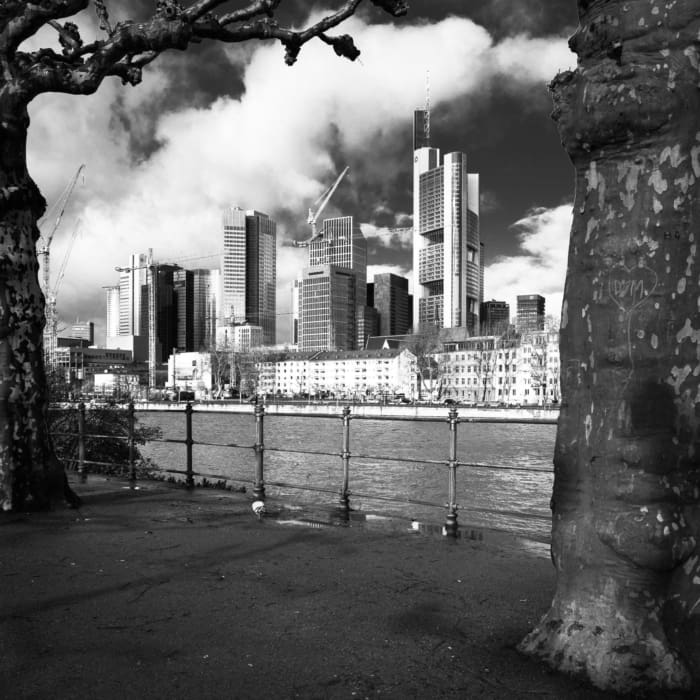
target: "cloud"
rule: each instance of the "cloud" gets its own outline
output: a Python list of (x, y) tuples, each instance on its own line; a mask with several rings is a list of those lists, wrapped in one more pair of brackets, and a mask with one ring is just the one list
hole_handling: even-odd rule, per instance
[(484, 300), (494, 299), (509, 302), (512, 319), (517, 309), (517, 294), (540, 294), (546, 298), (546, 314), (559, 317), (561, 307), (572, 218), (572, 205), (566, 204), (551, 209), (537, 208), (513, 224), (519, 243), (520, 252), (516, 255), (498, 258), (493, 264), (484, 267)]
[(488, 190), (481, 190), (479, 198), (479, 212), (481, 216), (498, 210), (503, 206), (495, 192)]
[[(52, 250), (52, 270), (58, 269), (74, 221), (81, 216), (84, 231), (73, 247), (58, 301), (59, 316), (96, 320), (99, 334), (106, 310), (100, 287), (117, 282), (114, 266), (126, 264), (129, 254), (153, 248), (155, 259), (168, 262), (221, 251), (220, 211), (230, 204), (263, 211), (277, 219), (279, 241), (308, 236), (307, 209), (336, 176), (343, 158), (357, 164), (335, 197), (337, 205), (355, 202), (358, 221), (371, 220), (375, 207), (380, 212), (390, 187), (410, 193), (410, 182), (396, 184), (399, 159), (410, 167), (410, 154), (396, 149), (397, 134), (410, 132), (413, 108), (422, 102), (425, 70), (430, 69), (433, 104), (447, 103), (470, 94), (478, 95), (490, 81), (504, 81), (515, 88), (549, 79), (571, 56), (563, 38), (533, 39), (518, 37), (495, 44), (485, 29), (464, 18), (450, 17), (431, 25), (369, 25), (356, 16), (344, 27), (362, 49), (361, 62), (339, 60), (319, 41), (305, 47), (296, 66), (285, 67), (279, 45), (259, 44), (242, 54), (240, 50), (227, 51), (232, 72), (244, 71), (245, 90), (238, 99), (224, 93), (219, 99), (182, 108), (193, 80), (167, 60), (149, 67), (139, 88), (122, 88), (117, 81), (107, 81), (96, 95), (84, 98), (59, 95), (43, 95), (32, 103), (28, 155), (30, 171), (50, 203), (56, 199), (80, 163), (86, 163), (85, 186), (77, 186)], [(299, 251), (280, 248), (278, 298), (280, 319), (289, 311), (288, 283), (301, 268)], [(208, 259), (188, 264), (206, 266)]]
[(411, 251), (413, 231), (412, 226), (380, 227), (365, 223), (361, 225), (361, 230), (368, 244), (374, 243), (378, 243), (387, 248), (397, 249), (398, 248)]
[(408, 278), (409, 282), (409, 292), (412, 292), (412, 272), (409, 268), (399, 265), (368, 265), (367, 272), (367, 281), (372, 282), (375, 274), (390, 273), (395, 274), (395, 275)]

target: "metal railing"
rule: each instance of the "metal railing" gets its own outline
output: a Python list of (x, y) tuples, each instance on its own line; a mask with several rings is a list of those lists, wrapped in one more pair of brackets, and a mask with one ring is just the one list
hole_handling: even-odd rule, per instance
[[(349, 513), (351, 497), (388, 501), (409, 505), (418, 505), (446, 509), (443, 534), (454, 537), (458, 535), (457, 473), (460, 466), (514, 472), (543, 472), (543, 470), (517, 466), (487, 464), (476, 462), (463, 462), (458, 459), (458, 426), (460, 422), (472, 422), (468, 419), (460, 419), (456, 407), (450, 407), (446, 421), (449, 426), (448, 459), (442, 460), (362, 454), (352, 454), (350, 450), (350, 424), (353, 417), (349, 406), (343, 407), (340, 417), (342, 421), (341, 449), (339, 453), (287, 448), (266, 448), (264, 442), (264, 428), (265, 408), (261, 403), (254, 406), (255, 440), (253, 444), (226, 443), (197, 441), (193, 438), (192, 417), (194, 411), (191, 403), (187, 401), (183, 410), (185, 418), (185, 438), (149, 438), (148, 442), (157, 442), (181, 444), (185, 446), (185, 469), (166, 469), (157, 467), (155, 471), (184, 476), (184, 484), (189, 490), (195, 486), (195, 477), (218, 479), (221, 483), (238, 480), (221, 474), (211, 474), (195, 471), (193, 463), (193, 445), (245, 449), (252, 449), (255, 456), (252, 490), (254, 499), (264, 501), (266, 497), (266, 486), (297, 489), (337, 495), (336, 507)], [(415, 499), (351, 492), (350, 487), (351, 461), (353, 457), (358, 460), (377, 460), (407, 464), (447, 466), (446, 503), (442, 504)], [(276, 481), (265, 481), (265, 452), (340, 457), (342, 465), (341, 479), (338, 489)], [(135, 415), (136, 411), (133, 402), (124, 408), (111, 409), (128, 412), (126, 435), (103, 435), (86, 432), (86, 405), (81, 402), (78, 406), (78, 433), (53, 433), (77, 438), (74, 454), (58, 454), (59, 458), (67, 459), (75, 463), (81, 483), (87, 481), (88, 465), (114, 467), (114, 463), (86, 459), (86, 439), (125, 440), (128, 446), (128, 480), (131, 488), (135, 488), (137, 480)], [(488, 509), (470, 507), (470, 511), (544, 520), (549, 519), (534, 513)]]

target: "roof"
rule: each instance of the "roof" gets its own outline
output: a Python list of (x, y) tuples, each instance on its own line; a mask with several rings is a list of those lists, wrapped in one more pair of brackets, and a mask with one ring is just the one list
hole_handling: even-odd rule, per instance
[(368, 349), (353, 351), (326, 351), (320, 352), (313, 359), (317, 361), (342, 360), (363, 359), (389, 359), (394, 358), (401, 354), (403, 348), (390, 348), (388, 349)]
[(391, 349), (404, 348), (409, 340), (413, 336), (407, 335), (393, 335), (389, 336), (370, 336), (366, 342), (366, 350)]

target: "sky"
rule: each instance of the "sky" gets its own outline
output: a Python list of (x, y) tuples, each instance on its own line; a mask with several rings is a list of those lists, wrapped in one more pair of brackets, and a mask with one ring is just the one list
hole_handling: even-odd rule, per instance
[[(320, 218), (352, 214), (368, 240), (368, 282), (376, 272), (391, 271), (412, 279), (410, 238), (389, 229), (410, 226), (412, 207), (412, 122), (414, 109), (424, 107), (429, 82), (432, 145), (442, 150), (467, 152), (469, 171), (481, 174), (480, 228), (485, 250), (485, 299), (506, 300), (514, 316), (517, 294), (539, 293), (546, 297), (546, 313), (559, 317), (573, 201), (573, 170), (550, 118), (551, 102), (547, 86), (557, 72), (576, 66), (566, 41), (576, 28), (576, 2), (567, 0), (411, 0), (408, 16), (396, 20), (370, 4), (335, 32), (351, 34), (362, 54), (355, 63), (336, 57), (331, 48), (317, 41), (306, 44), (293, 68), (283, 63), (284, 50), (278, 43), (202, 44), (187, 52), (167, 52), (145, 69), (143, 83), (135, 88), (108, 78), (94, 96), (41, 95), (31, 103), (27, 163), (50, 208), (40, 228), (47, 233), (56, 221), (56, 205), (82, 163), (86, 167), (77, 182), (51, 246), (51, 288), (65, 258), (66, 264), (56, 300), (61, 327), (78, 319), (95, 321), (97, 344), (104, 343), (106, 305), (103, 287), (118, 283), (117, 266), (127, 266), (130, 254), (153, 249), (154, 260), (192, 267), (215, 267), (223, 246), (221, 212), (230, 206), (263, 211), (278, 222), (278, 343), (289, 342), (291, 284), (305, 265), (307, 251), (290, 243), (309, 238), (308, 210), (347, 165), (349, 170)], [(289, 0), (283, 5), (296, 25), (304, 25), (335, 3)], [(108, 4), (113, 20), (139, 17), (151, 3), (112, 0)], [(25, 50), (57, 45), (53, 30), (44, 30), (20, 47)], [(75, 17), (86, 41), (97, 34), (93, 16), (87, 11)], [(65, 252), (78, 229), (68, 258)]]

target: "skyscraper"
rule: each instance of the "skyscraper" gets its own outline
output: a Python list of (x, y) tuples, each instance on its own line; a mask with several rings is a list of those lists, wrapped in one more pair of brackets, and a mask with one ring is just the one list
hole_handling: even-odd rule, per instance
[(276, 337), (276, 223), (265, 214), (255, 211), (248, 211), (246, 215), (246, 321), (253, 326), (260, 326), (263, 330), (263, 344), (274, 345)]
[[(202, 276), (202, 283), (201, 293), (205, 294), (204, 309), (204, 335), (201, 347), (208, 348), (214, 348), (216, 344), (217, 332), (217, 327), (223, 323), (223, 275), (221, 269), (199, 270), (195, 272), (208, 273)], [(195, 289), (195, 304), (197, 308), (201, 308), (197, 301), (197, 283)]]
[(452, 152), (445, 155), (442, 163), (439, 149), (431, 147), (416, 137), (414, 128), (415, 145), (419, 147), (414, 150), (413, 213), (414, 324), (433, 324), (440, 328), (466, 327), (472, 333), (478, 332), (479, 314), (482, 292), (481, 251), (479, 225), (479, 175), (467, 172), (467, 155), (462, 152)]
[(544, 330), (545, 312), (545, 298), (537, 294), (532, 294), (528, 295), (517, 295), (517, 320), (516, 325), (519, 332), (537, 331)]
[(195, 319), (194, 296), (194, 275), (192, 270), (179, 269), (173, 272), (173, 285), (176, 320), (176, 347), (179, 352), (191, 352), (198, 348), (194, 348), (194, 327)]
[(89, 346), (94, 344), (94, 323), (90, 321), (81, 322), (78, 320), (71, 325), (67, 335), (68, 338), (86, 340)]
[(177, 319), (177, 298), (175, 288), (175, 282), (176, 276), (184, 272), (178, 265), (168, 264), (158, 264), (155, 268), (151, 281), (155, 278), (155, 284), (157, 285), (155, 325), (156, 335), (156, 362), (167, 362), (169, 356), (178, 345)]
[(225, 210), (223, 217), (224, 242), (223, 279), (223, 321), (230, 325), (248, 323), (263, 327), (263, 343), (275, 344), (276, 295), (276, 223), (265, 214), (254, 210), (244, 211), (238, 207)]
[(408, 279), (391, 273), (374, 274), (373, 291), (373, 301), (372, 306), (377, 310), (379, 325), (378, 334), (383, 336), (394, 335), (402, 335), (408, 333), (410, 326), (410, 318), (408, 284)]
[(119, 285), (105, 287), (106, 297), (106, 337), (119, 335), (120, 313), (120, 289)]
[(350, 216), (324, 220), (320, 235), (309, 243), (309, 267), (304, 269), (303, 277), (296, 286), (298, 294), (298, 342), (300, 350), (317, 350), (354, 349), (363, 347), (366, 335), (365, 328), (367, 246), (363, 235)]
[(418, 109), (414, 111), (413, 138), (413, 150), (415, 151), (421, 148), (429, 147), (429, 111), (426, 109)]
[(480, 325), (481, 326), (480, 333), (483, 335), (500, 335), (506, 332), (510, 324), (510, 309), (509, 304), (504, 301), (490, 300), (492, 301), (485, 301), (481, 304)]
[(223, 320), (231, 325), (245, 322), (246, 255), (246, 214), (242, 209), (235, 207), (226, 210), (223, 215), (224, 250), (223, 263)]
[(119, 330), (118, 335), (147, 335), (148, 331), (147, 324), (147, 284), (148, 272), (147, 268), (149, 260), (147, 254), (131, 254), (128, 265), (120, 274), (119, 283)]
[(193, 310), (192, 343), (192, 351), (198, 351), (211, 346), (210, 342), (215, 336), (215, 323), (211, 329), (211, 316), (216, 317), (216, 300), (218, 296), (216, 287), (220, 279), (220, 274), (218, 270), (202, 269), (191, 270), (192, 274), (193, 298), (192, 296)]
[(300, 317), (299, 349), (303, 351), (322, 350), (354, 350), (357, 346), (357, 329), (356, 278), (352, 270), (334, 265), (318, 265), (304, 270), (301, 288), (299, 313)]

